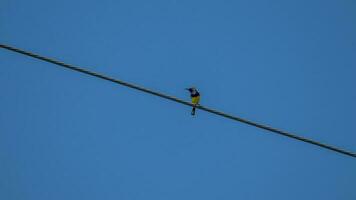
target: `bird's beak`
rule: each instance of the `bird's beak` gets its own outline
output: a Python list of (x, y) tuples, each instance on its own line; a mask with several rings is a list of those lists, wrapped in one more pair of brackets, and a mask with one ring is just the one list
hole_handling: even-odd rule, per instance
[(186, 88), (184, 89), (189, 91), (189, 88)]

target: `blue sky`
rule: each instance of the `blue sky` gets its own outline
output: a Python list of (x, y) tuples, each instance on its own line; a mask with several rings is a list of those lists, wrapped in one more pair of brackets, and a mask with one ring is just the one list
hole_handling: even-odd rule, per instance
[[(188, 100), (188, 94), (183, 89), (194, 84), (202, 94), (201, 104), (232, 114), (279, 128), (356, 152), (356, 93), (355, 89), (356, 59), (356, 2), (347, 0), (335, 1), (328, 0), (274, 1), (178, 1), (174, 0), (146, 1), (90, 1), (0, 0), (0, 42), (79, 66)], [(14, 200), (61, 199), (129, 199), (267, 199), (280, 200), (289, 199), (356, 200), (356, 160), (352, 158), (297, 141), (270, 133), (198, 110), (195, 117), (190, 116), (190, 108), (182, 105), (54, 66), (54, 65), (0, 49), (0, 82), (1, 88), (0, 111), (0, 199)]]

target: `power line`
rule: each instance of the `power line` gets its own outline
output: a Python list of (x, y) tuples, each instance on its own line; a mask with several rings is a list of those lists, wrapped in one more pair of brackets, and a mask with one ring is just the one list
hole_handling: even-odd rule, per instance
[[(193, 106), (193, 104), (189, 102), (158, 92), (139, 86), (120, 80), (116, 79), (81, 68), (58, 61), (26, 51), (6, 45), (0, 43), (0, 47), (18, 53), (38, 59), (60, 66), (69, 69), (89, 75), (128, 87), (134, 89), (157, 96), (183, 104), (189, 106)], [(216, 110), (206, 107), (199, 105), (195, 107), (197, 108), (217, 115), (227, 118), (240, 122), (262, 129), (281, 135), (298, 140), (304, 142), (312, 144), (322, 148), (328, 149), (339, 153), (353, 157), (356, 157), (356, 153), (325, 144), (306, 138), (292, 134), (288, 132), (271, 127), (251, 121), (238, 117)]]

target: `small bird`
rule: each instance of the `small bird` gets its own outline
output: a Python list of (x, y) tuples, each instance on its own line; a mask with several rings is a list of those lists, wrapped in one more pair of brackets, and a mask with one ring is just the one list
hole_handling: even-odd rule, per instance
[(198, 105), (200, 100), (200, 95), (196, 88), (194, 87), (190, 87), (192, 88), (186, 88), (186, 91), (187, 89), (190, 93), (191, 99), (192, 104), (194, 104), (193, 109), (192, 107), (191, 115), (195, 115), (196, 105)]

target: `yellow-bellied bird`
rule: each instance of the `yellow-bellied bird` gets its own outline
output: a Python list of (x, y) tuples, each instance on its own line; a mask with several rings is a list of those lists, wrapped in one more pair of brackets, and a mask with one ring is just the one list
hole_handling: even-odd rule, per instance
[(196, 106), (195, 108), (195, 106), (199, 104), (200, 99), (200, 95), (199, 93), (195, 87), (190, 87), (192, 88), (186, 88), (186, 91), (187, 89), (190, 93), (191, 99), (192, 104), (194, 104), (193, 109), (192, 107), (191, 115), (195, 115)]

